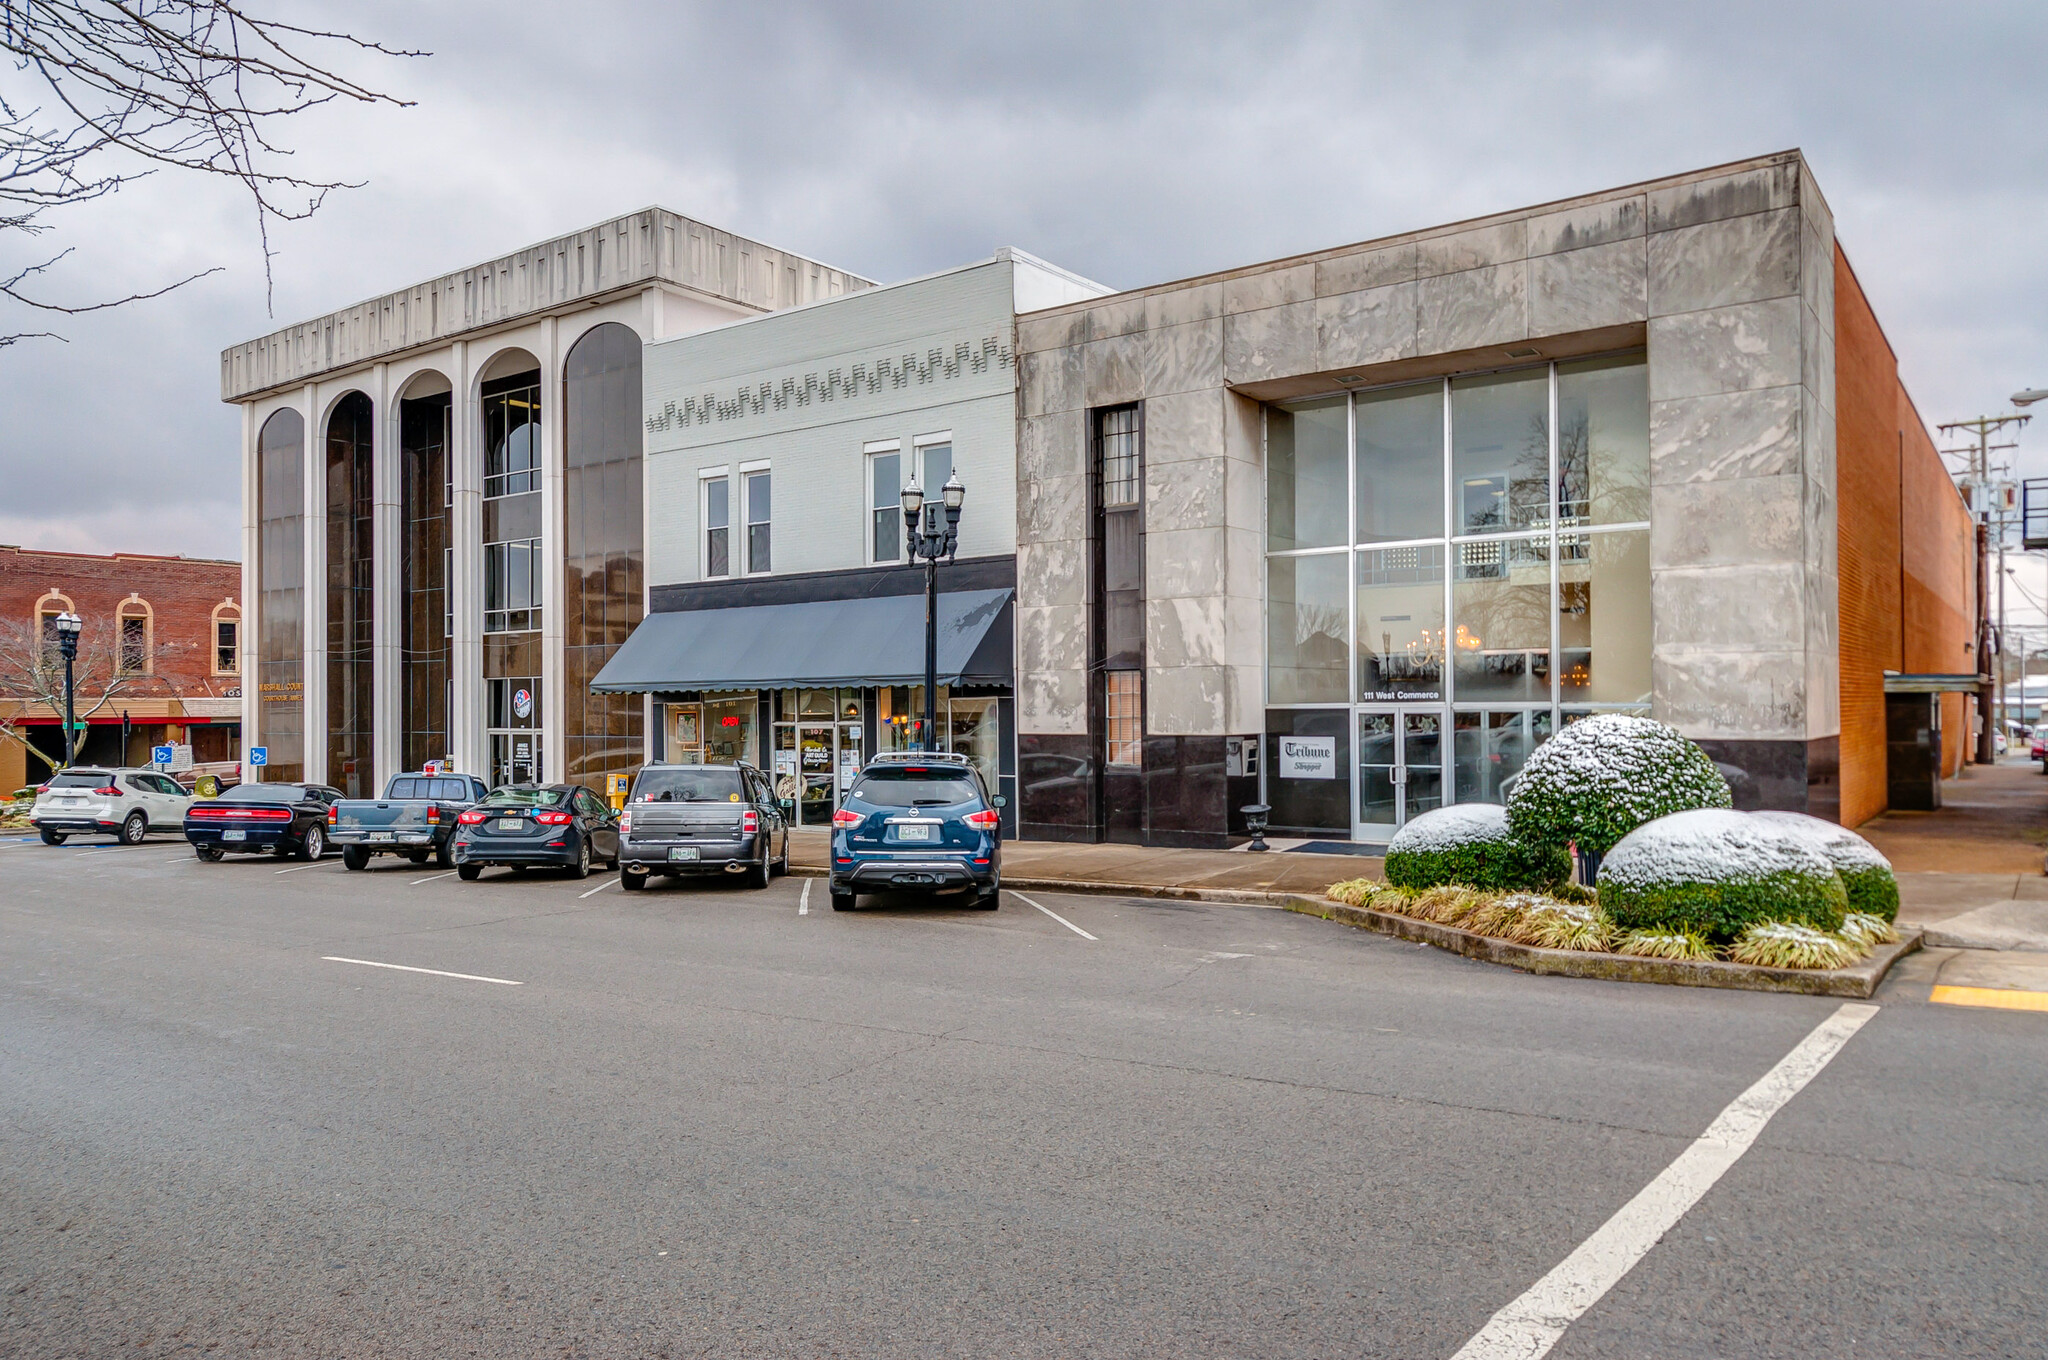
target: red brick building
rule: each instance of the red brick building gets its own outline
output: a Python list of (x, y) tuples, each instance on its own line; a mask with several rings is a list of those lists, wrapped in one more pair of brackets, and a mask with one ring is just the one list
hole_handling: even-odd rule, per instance
[(221, 764), (239, 761), (243, 635), (239, 562), (134, 554), (97, 555), (37, 551), (0, 544), (0, 789), (12, 789), (39, 779), (50, 767), (27, 748), (56, 757), (62, 749), (61, 709), (35, 700), (25, 656), (53, 618), (69, 609), (84, 621), (79, 645), (77, 709), (89, 732), (80, 761), (147, 765), (154, 744), (190, 744), (196, 764)]

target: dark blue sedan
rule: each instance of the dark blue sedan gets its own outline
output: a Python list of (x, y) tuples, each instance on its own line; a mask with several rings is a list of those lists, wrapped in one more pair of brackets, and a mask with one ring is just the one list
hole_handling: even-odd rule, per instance
[(980, 775), (964, 754), (908, 752), (878, 756), (859, 773), (835, 813), (829, 889), (834, 910), (854, 910), (859, 892), (968, 893), (972, 907), (991, 911), (999, 906), (1000, 882), (999, 810), (1005, 800), (990, 797)]

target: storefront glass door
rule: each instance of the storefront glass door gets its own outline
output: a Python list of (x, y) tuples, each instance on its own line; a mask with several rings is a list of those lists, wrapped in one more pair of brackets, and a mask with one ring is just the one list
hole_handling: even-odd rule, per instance
[(1358, 753), (1355, 839), (1384, 844), (1401, 825), (1418, 814), (1444, 805), (1444, 717), (1439, 708), (1391, 708), (1364, 708), (1357, 712)]

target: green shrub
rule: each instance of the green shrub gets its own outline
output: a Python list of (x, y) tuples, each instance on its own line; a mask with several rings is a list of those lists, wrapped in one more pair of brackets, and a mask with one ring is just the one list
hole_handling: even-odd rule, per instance
[(1841, 927), (1848, 902), (1844, 886), (1830, 861), (1803, 836), (1747, 814), (1717, 808), (1677, 813), (1640, 826), (1614, 846), (1601, 867), (1599, 902), (1619, 930), (1698, 934), (1714, 944), (1734, 940), (1754, 925), (1770, 922), (1800, 923), (1831, 934)]
[(1580, 720), (1561, 730), (1531, 753), (1516, 779), (1508, 802), (1507, 819), (1516, 837), (1525, 843), (1562, 849), (1572, 842), (1585, 852), (1604, 854), (1639, 826), (1669, 814), (1696, 809), (1730, 807), (1732, 799), (1726, 781), (1704, 751), (1669, 726), (1649, 719), (1620, 714), (1600, 714)]
[(1890, 861), (1863, 837), (1839, 825), (1801, 813), (1768, 811), (1752, 815), (1805, 837), (1830, 860), (1843, 880), (1851, 911), (1882, 918), (1886, 923), (1896, 919), (1899, 906), (1899, 891)]
[(1558, 885), (1570, 877), (1571, 863), (1561, 846), (1530, 846), (1509, 829), (1507, 810), (1499, 805), (1476, 803), (1439, 808), (1419, 815), (1396, 832), (1389, 843), (1384, 870), (1389, 885), (1417, 890), (1448, 884), (1495, 891), (1538, 890)]

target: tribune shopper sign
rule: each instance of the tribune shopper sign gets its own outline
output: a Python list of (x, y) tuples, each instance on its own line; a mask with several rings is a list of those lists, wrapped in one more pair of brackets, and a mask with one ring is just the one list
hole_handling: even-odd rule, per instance
[(1336, 775), (1336, 738), (1332, 736), (1280, 736), (1279, 741), (1279, 777), (1291, 779), (1334, 779)]

